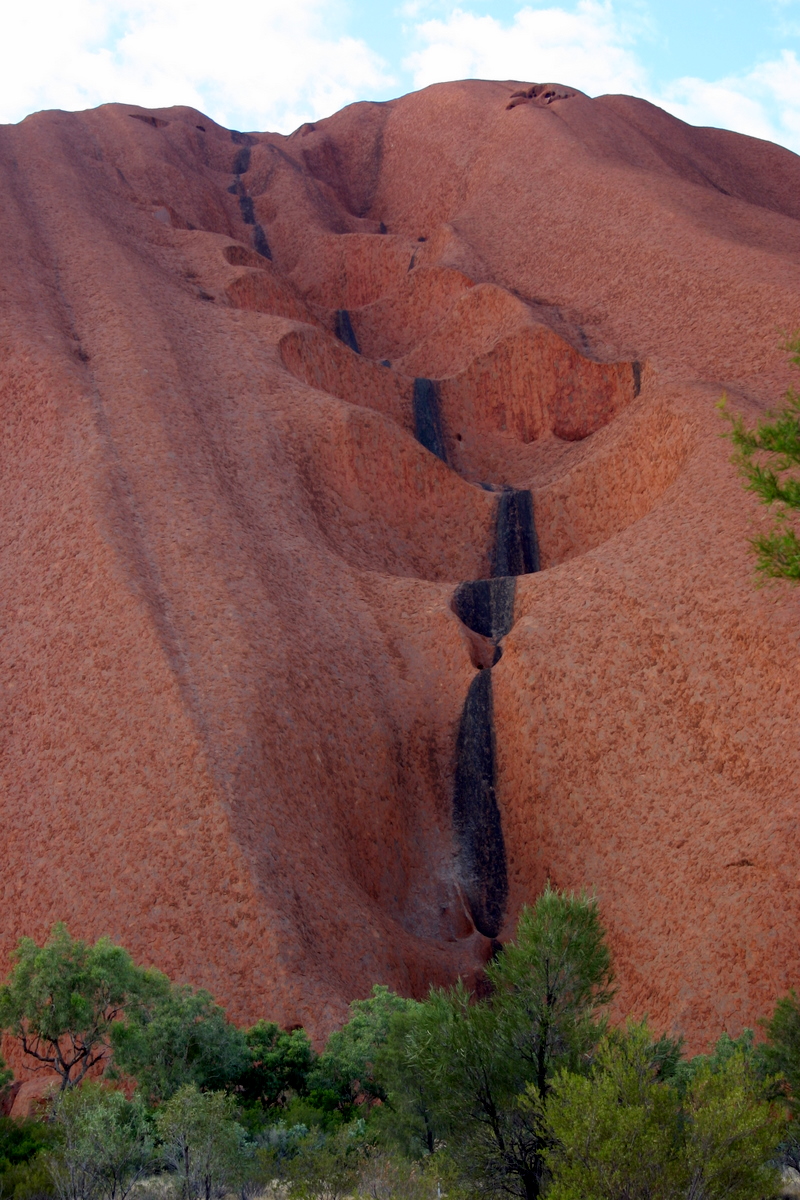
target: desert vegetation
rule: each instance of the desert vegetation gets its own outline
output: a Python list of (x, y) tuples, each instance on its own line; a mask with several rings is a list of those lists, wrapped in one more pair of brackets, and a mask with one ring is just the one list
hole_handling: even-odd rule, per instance
[(547, 890), (519, 918), (516, 937), (486, 964), (485, 985), (476, 996), (461, 983), (416, 1002), (377, 984), (368, 998), (353, 1001), (349, 1019), (317, 1053), (303, 1029), (286, 1031), (264, 1020), (245, 1030), (234, 1026), (211, 996), (136, 965), (126, 951), (105, 938), (90, 946), (57, 924), (43, 946), (23, 938), (0, 996), (0, 1022), (28, 1065), (49, 1072), (54, 1088), (34, 1117), (0, 1119), (0, 1197), (16, 1200), (125, 1200), (129, 1196), (207, 1200), (268, 1194), (288, 1198), (362, 1196), (377, 1200), (507, 1195), (527, 1200), (754, 1199), (779, 1194), (782, 1173), (800, 1167), (800, 1003), (793, 992), (782, 998), (756, 1038), (747, 1030), (735, 1041), (724, 1033), (708, 1055), (687, 1058), (680, 1038), (655, 1033), (645, 1021), (611, 1024), (607, 1011), (614, 992), (612, 963), (595, 899)]
[[(751, 547), (756, 555), (758, 572), (766, 579), (788, 579), (796, 584), (800, 578), (800, 542), (796, 527), (796, 516), (800, 506), (800, 480), (796, 474), (800, 464), (800, 394), (792, 387), (785, 392), (781, 407), (770, 412), (753, 427), (748, 427), (741, 414), (731, 414), (725, 395), (718, 406), (730, 424), (728, 434), (735, 448), (733, 459), (743, 479), (744, 486), (776, 514), (772, 528), (751, 538)], [(796, 331), (782, 344), (793, 367), (800, 368), (800, 331)]]

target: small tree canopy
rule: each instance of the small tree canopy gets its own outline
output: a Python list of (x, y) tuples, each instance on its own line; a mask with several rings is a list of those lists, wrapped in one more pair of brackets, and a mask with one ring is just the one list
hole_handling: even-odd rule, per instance
[(800, 1000), (793, 988), (787, 995), (779, 999), (770, 1018), (762, 1022), (766, 1035), (766, 1041), (758, 1047), (758, 1054), (765, 1071), (777, 1079), (778, 1089), (787, 1101), (791, 1118), (785, 1141), (781, 1148), (783, 1160), (796, 1170), (800, 1171)]
[(308, 1087), (312, 1097), (323, 1107), (330, 1103), (348, 1113), (360, 1101), (386, 1100), (385, 1091), (375, 1075), (375, 1063), (380, 1050), (387, 1038), (392, 1018), (395, 1014), (405, 1012), (412, 1002), (392, 992), (385, 985), (374, 985), (371, 996), (363, 1000), (353, 1001), (350, 1006), (351, 1018), (340, 1030), (331, 1034), (323, 1052), (317, 1060), (308, 1078)]
[(365, 1147), (363, 1142), (364, 1122), (360, 1120), (327, 1134), (319, 1130), (308, 1132), (298, 1146), (299, 1152), (285, 1162), (285, 1172), (291, 1195), (302, 1200), (338, 1200), (355, 1192), (359, 1176), (365, 1162)]
[(57, 923), (41, 948), (30, 938), (21, 939), (13, 956), (14, 964), (7, 981), (0, 989), (0, 1027), (19, 1040), (32, 1068), (54, 1070), (61, 1078), (61, 1090), (80, 1082), (91, 1068), (109, 1057), (111, 1028), (125, 1010), (129, 1011), (162, 989), (166, 977), (136, 966), (127, 951), (103, 937), (93, 945), (71, 937), (64, 923)]
[(115, 1024), (111, 1032), (114, 1057), (114, 1072), (134, 1077), (151, 1103), (161, 1103), (189, 1083), (203, 1090), (220, 1089), (234, 1085), (247, 1069), (251, 1061), (244, 1032), (229, 1022), (224, 1010), (206, 990), (194, 990), (187, 985), (167, 985), (151, 1004), (134, 1008)]
[(436, 1017), (430, 1027), (431, 1007), (430, 1003), (409, 1001), (406, 1010), (394, 1013), (386, 1040), (376, 1055), (375, 1071), (377, 1080), (387, 1096), (387, 1103), (375, 1112), (385, 1137), (414, 1159), (433, 1154), (446, 1133), (447, 1123), (443, 1115), (442, 1097), (437, 1094), (430, 1072), (419, 1070), (416, 1064), (418, 1049), (429, 1033), (436, 1037)]
[(556, 892), (548, 885), (532, 909), (526, 906), (520, 916), (515, 938), (485, 969), (495, 992), (491, 1005), (497, 1012), (515, 1054), (543, 1098), (556, 1065), (574, 1060), (599, 1040), (598, 1013), (613, 997), (613, 969), (596, 899), (585, 894), (577, 895)]
[[(411, 1120), (412, 1132), (430, 1148), (442, 1137), (466, 1175), (483, 1178), (491, 1189), (536, 1200), (546, 1186), (545, 1155), (550, 1140), (543, 1118), (544, 1105), (555, 1071), (566, 1064), (578, 1066), (603, 1033), (600, 1011), (612, 994), (611, 960), (595, 899), (559, 893), (547, 888), (532, 909), (523, 909), (516, 938), (485, 969), (493, 990), (488, 998), (476, 1001), (463, 984), (431, 994), (427, 1001), (408, 1009), (398, 1025), (400, 1064), (393, 1074), (381, 1060), (384, 1077), (390, 1082), (389, 1103)], [(388, 1045), (397, 1046), (394, 1034)]]
[(289, 1093), (305, 1094), (307, 1078), (317, 1056), (304, 1030), (297, 1029), (287, 1033), (274, 1024), (262, 1020), (244, 1032), (245, 1039), (249, 1055), (249, 1064), (238, 1079), (237, 1088), (246, 1104), (259, 1103), (265, 1110), (284, 1102)]

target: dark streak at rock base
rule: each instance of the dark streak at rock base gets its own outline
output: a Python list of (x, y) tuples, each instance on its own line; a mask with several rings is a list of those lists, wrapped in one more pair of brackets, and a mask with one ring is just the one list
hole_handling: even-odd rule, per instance
[(471, 683), (462, 715), (458, 736), (453, 820), (458, 845), (460, 875), (476, 929), (487, 937), (496, 938), (502, 926), (508, 894), (506, 856), (500, 816), (495, 793), (495, 743), (493, 723), (492, 684), (491, 670), (479, 671)]

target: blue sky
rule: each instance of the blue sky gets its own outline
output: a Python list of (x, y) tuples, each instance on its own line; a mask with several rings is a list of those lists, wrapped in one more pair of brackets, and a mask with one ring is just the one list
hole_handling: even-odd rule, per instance
[(40, 108), (82, 108), (113, 100), (155, 107), (191, 103), (224, 124), (240, 128), (290, 130), (306, 120), (321, 117), (356, 99), (384, 99), (441, 80), (471, 76), (561, 82), (597, 95), (609, 91), (643, 95), (692, 123), (722, 126), (778, 141), (800, 153), (800, 0), (566, 0), (524, 4), (514, 0), (401, 0), (382, 4), (363, 0), (241, 0), (228, 8), (218, 0), (42, 0), (28, 6), (6, 0), (0, 43), (0, 121), (15, 121)]

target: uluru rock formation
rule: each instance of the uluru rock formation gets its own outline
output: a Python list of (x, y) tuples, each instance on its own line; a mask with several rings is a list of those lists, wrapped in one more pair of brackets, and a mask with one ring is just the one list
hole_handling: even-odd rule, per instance
[(85, 113), (44, 112), (0, 129), (0, 388), (2, 400), (2, 824), (0, 968), (21, 933), (41, 938), (56, 918), (86, 938), (107, 933), (176, 978), (209, 987), (238, 1021), (265, 1016), (323, 1035), (375, 981), (418, 996), (432, 983), (473, 976), (545, 883), (596, 890), (616, 958), (619, 1012), (648, 1013), (654, 1028), (684, 1031), (692, 1048), (756, 1020), (800, 974), (797, 832), (800, 720), (797, 592), (755, 588), (747, 540), (762, 518), (737, 481), (714, 405), (723, 390), (748, 419), (776, 402), (789, 381), (779, 331), (800, 327), (800, 159), (785, 149), (734, 133), (689, 127), (640, 99), (588, 96), (556, 85), (472, 81), (436, 86), (388, 103), (361, 103), (289, 135), (229, 132), (194, 110), (107, 106)]

